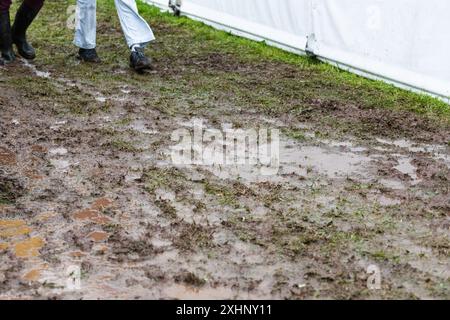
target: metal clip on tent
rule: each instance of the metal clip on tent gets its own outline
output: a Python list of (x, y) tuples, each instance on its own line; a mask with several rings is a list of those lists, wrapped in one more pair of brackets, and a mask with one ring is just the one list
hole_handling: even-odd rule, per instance
[(316, 57), (315, 51), (316, 43), (316, 38), (314, 33), (311, 34), (307, 36), (307, 41), (305, 51), (308, 56), (312, 57)]

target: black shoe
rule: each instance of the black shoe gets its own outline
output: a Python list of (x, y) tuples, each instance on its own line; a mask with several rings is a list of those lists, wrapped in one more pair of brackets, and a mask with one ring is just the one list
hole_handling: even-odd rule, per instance
[(12, 42), (11, 29), (9, 11), (0, 12), (0, 46), (1, 56), (3, 59), (4, 63), (9, 63), (15, 61), (15, 55), (12, 46)]
[(79, 51), (78, 56), (77, 58), (85, 62), (96, 63), (100, 63), (101, 61), (101, 60), (97, 54), (96, 49), (84, 49), (80, 48)]
[(34, 48), (27, 41), (26, 36), (26, 32), (28, 28), (34, 20), (42, 7), (36, 7), (36, 8), (28, 6), (23, 1), (17, 12), (13, 27), (12, 28), (12, 39), (17, 48), (18, 52), (23, 58), (32, 60), (36, 57), (36, 53)]
[(145, 70), (150, 69), (152, 68), (152, 64), (151, 59), (145, 56), (144, 49), (139, 47), (133, 51), (131, 52), (130, 61), (130, 67), (139, 72)]

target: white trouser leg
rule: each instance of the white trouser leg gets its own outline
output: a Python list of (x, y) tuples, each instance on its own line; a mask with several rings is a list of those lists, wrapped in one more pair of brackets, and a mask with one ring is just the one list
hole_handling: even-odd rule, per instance
[(75, 32), (74, 44), (79, 47), (85, 49), (92, 49), (96, 47), (96, 0), (77, 0), (77, 18)]
[(125, 37), (128, 47), (131, 47), (132, 45), (139, 44), (144, 45), (151, 41), (155, 40), (155, 38), (152, 30), (148, 24), (139, 14), (135, 0), (115, 0), (115, 3), (119, 18)]

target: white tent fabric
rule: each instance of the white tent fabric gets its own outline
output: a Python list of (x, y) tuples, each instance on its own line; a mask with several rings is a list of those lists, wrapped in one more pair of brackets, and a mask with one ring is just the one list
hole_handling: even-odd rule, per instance
[[(369, 77), (382, 79), (400, 86), (430, 94), (450, 102), (450, 20), (448, 16), (450, 9), (450, 0), (367, 0), (361, 1), (347, 0), (181, 0), (182, 14), (236, 34), (257, 40), (264, 40), (271, 44), (296, 53), (304, 53), (308, 51), (323, 59), (349, 70)], [(168, 0), (147, 0), (147, 2), (167, 7)]]

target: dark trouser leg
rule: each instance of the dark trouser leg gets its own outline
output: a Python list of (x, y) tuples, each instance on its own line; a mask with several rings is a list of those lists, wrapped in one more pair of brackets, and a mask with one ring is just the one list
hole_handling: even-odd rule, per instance
[(11, 0), (0, 0), (0, 12), (9, 11), (9, 9), (11, 5)]
[(12, 48), (12, 39), (11, 26), (10, 21), (9, 8), (11, 4), (11, 0), (0, 0), (0, 48), (2, 60), (1, 64), (6, 63), (12, 62), (15, 58), (14, 52)]
[(39, 12), (43, 6), (44, 0), (24, 0), (17, 12), (12, 31), (13, 42), (16, 44), (19, 54), (23, 57), (27, 59), (34, 59), (36, 54), (35, 55), (35, 50), (27, 41), (26, 36), (26, 32), (28, 28), (36, 17)]

